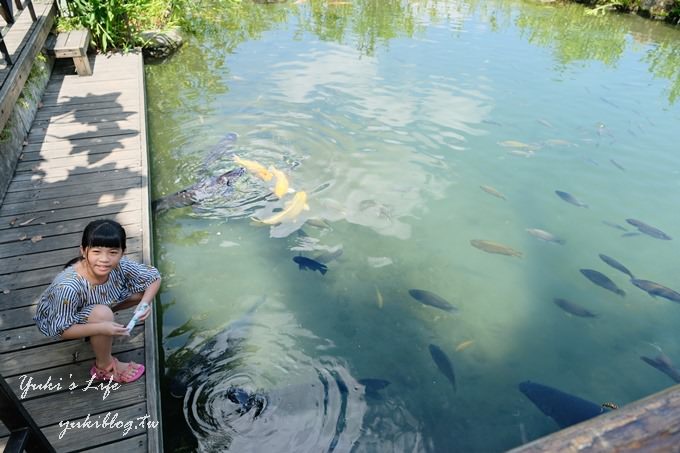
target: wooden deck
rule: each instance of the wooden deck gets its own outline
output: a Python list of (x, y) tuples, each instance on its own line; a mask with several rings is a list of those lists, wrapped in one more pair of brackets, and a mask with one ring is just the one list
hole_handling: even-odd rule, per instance
[[(160, 421), (156, 347), (153, 317), (134, 329), (131, 337), (114, 342), (114, 351), (123, 359), (145, 363), (147, 368), (144, 378), (113, 391), (107, 397), (101, 389), (85, 390), (94, 358), (89, 344), (81, 340), (57, 341), (43, 336), (34, 325), (35, 301), (68, 259), (76, 256), (83, 228), (91, 220), (105, 217), (115, 219), (124, 226), (129, 236), (128, 255), (145, 262), (151, 262), (151, 234), (150, 230), (143, 61), (141, 53), (91, 57), (93, 76), (84, 78), (76, 76), (71, 60), (58, 60), (0, 210), (0, 335), (0, 371), (17, 394), (22, 395), (22, 375), (33, 379), (33, 384), (45, 384), (50, 377), (53, 388), (40, 390), (32, 388), (27, 391), (23, 403), (57, 451), (161, 451), (161, 427), (146, 429), (137, 418), (148, 414), (153, 421)], [(103, 421), (108, 412), (108, 422), (117, 414), (118, 426), (71, 428), (59, 439), (63, 421)], [(116, 314), (118, 322), (126, 323), (131, 315), (130, 310)], [(9, 432), (0, 424), (0, 448)], [(79, 388), (68, 390), (70, 383), (75, 383)], [(124, 435), (128, 420), (132, 428)]]

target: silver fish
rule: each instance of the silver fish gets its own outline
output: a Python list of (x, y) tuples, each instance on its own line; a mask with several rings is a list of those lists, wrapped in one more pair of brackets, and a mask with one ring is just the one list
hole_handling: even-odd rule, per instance
[(647, 224), (641, 221), (635, 219), (630, 218), (625, 221), (638, 228), (639, 231), (652, 237), (663, 240), (671, 240), (672, 238), (662, 231)]
[(531, 235), (543, 241), (555, 243), (563, 245), (565, 242), (564, 240), (557, 237), (553, 234), (544, 230), (531, 228), (525, 230)]

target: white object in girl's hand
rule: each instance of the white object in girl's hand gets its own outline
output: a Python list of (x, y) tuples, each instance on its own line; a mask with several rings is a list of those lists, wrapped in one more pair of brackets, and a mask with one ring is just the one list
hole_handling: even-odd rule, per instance
[(146, 311), (149, 306), (149, 304), (145, 302), (143, 302), (138, 305), (135, 310), (132, 318), (129, 322), (126, 327), (127, 330), (130, 331), (134, 328), (135, 324), (139, 321), (139, 317)]

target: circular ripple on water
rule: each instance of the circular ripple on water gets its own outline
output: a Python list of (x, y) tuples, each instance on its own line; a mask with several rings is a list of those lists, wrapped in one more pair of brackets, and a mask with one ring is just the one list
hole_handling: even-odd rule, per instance
[(266, 387), (254, 383), (263, 380), (251, 371), (230, 373), (222, 370), (205, 370), (209, 373), (203, 381), (189, 387), (184, 402), (185, 417), (192, 432), (198, 441), (200, 451), (235, 451), (240, 452), (257, 451), (278, 452), (349, 451), (360, 435), (362, 421), (366, 408), (362, 388), (343, 366), (334, 359), (301, 362), (297, 356), (294, 363), (289, 356), (285, 361), (296, 365), (289, 370), (296, 374), (284, 384), (275, 385), (271, 382), (266, 383)]

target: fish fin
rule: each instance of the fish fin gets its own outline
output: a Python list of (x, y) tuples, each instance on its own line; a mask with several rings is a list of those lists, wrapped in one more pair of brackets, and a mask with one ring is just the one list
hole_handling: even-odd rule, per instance
[(295, 193), (296, 191), (296, 190), (290, 187), (289, 187), (287, 191), (287, 193)]
[(320, 266), (319, 270), (322, 275), (325, 275), (328, 270), (327, 266), (323, 265), (321, 266)]
[(303, 208), (303, 209), (307, 211), (310, 210), (309, 205), (307, 204), (305, 204)]

